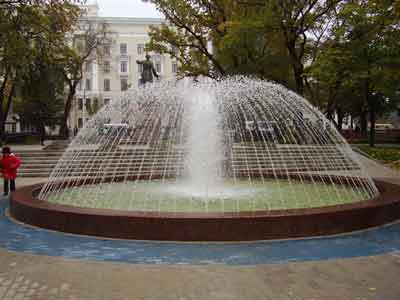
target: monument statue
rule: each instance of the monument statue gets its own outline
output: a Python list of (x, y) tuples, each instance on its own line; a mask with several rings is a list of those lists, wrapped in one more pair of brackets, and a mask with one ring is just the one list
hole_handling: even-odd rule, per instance
[(142, 64), (143, 67), (141, 75), (141, 84), (144, 84), (148, 82), (153, 82), (153, 75), (157, 78), (159, 78), (159, 75), (157, 74), (152, 61), (150, 60), (151, 56), (148, 54), (146, 54), (146, 59), (144, 60), (136, 60), (137, 65), (138, 64)]

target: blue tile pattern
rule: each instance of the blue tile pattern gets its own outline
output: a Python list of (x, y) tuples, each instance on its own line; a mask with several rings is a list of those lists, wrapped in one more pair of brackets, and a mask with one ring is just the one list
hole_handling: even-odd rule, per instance
[(365, 256), (381, 254), (400, 250), (400, 223), (393, 224), (370, 230), (344, 235), (329, 237), (289, 240), (236, 243), (189, 243), (119, 240), (104, 239), (59, 233), (22, 225), (12, 220), (5, 214), (9, 204), (7, 199), (3, 197), (0, 201), (0, 247), (9, 250), (30, 253), (40, 255), (59, 256), (76, 259), (148, 264), (216, 264), (239, 265), (252, 265), (270, 263), (279, 263), (322, 260)]

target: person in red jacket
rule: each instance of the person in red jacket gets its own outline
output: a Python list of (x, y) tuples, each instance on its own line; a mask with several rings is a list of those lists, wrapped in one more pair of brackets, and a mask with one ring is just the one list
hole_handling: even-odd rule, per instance
[(1, 168), (4, 180), (4, 196), (8, 195), (10, 189), (11, 191), (15, 191), (15, 181), (17, 173), (17, 170), (20, 165), (20, 161), (15, 155), (11, 153), (11, 149), (8, 147), (3, 147), (2, 151), (3, 155), (3, 156), (0, 160), (0, 168)]

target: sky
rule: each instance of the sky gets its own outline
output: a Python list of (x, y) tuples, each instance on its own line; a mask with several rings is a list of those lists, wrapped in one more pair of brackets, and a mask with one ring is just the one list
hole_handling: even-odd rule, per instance
[[(140, 0), (97, 0), (100, 9), (99, 14), (104, 17), (128, 17), (151, 18), (160, 18), (163, 16), (156, 10), (154, 5), (148, 2), (147, 3)], [(91, 0), (87, 2), (92, 3), (96, 0)]]

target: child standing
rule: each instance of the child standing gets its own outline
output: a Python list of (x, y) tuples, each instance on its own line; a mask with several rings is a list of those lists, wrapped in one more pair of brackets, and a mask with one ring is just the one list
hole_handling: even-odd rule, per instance
[(3, 156), (0, 160), (0, 168), (1, 168), (4, 180), (4, 196), (8, 195), (9, 191), (10, 189), (12, 193), (14, 190), (15, 192), (15, 181), (17, 173), (17, 170), (20, 165), (20, 161), (15, 155), (11, 153), (11, 149), (8, 147), (3, 147), (2, 151), (3, 155)]

